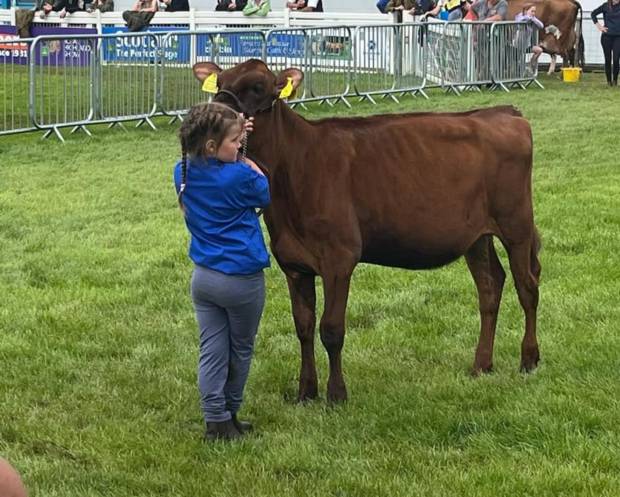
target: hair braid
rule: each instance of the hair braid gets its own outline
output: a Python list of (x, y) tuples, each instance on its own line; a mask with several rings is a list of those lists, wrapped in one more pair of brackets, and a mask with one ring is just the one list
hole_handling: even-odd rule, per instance
[(181, 161), (181, 181), (178, 196), (178, 202), (181, 209), (185, 211), (182, 198), (187, 186), (187, 173), (190, 159), (210, 156), (206, 149), (209, 142), (213, 145), (215, 153), (232, 127), (236, 126), (243, 130), (243, 119), (236, 111), (220, 103), (200, 103), (191, 108), (186, 119), (182, 122), (179, 132), (182, 156)]

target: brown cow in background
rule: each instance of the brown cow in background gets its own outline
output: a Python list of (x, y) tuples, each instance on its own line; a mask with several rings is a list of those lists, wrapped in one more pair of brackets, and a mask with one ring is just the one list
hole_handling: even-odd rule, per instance
[(324, 311), (320, 324), (320, 336), (329, 356), (328, 401), (337, 402), (348, 398), (340, 362), (345, 333), (345, 315), (351, 275), (359, 262), (411, 269), (433, 269), (465, 257), (480, 296), (481, 331), (473, 367), (475, 373), (491, 371), (495, 330), (505, 275), (493, 245), (493, 236), (498, 237), (506, 248), (517, 292), (525, 314), (525, 331), (521, 351), (521, 368), (529, 372), (539, 361), (536, 327), (540, 266), (537, 256), (539, 245), (534, 223), (531, 185), (532, 163), (532, 139), (530, 125), (514, 108), (507, 106), (460, 113), (415, 113), (307, 121), (277, 97), (285, 86), (297, 88), (303, 79), (303, 72), (292, 67), (275, 76), (262, 61), (253, 59), (224, 71), (211, 62), (195, 64), (194, 72), (199, 81), (216, 77), (219, 90), (214, 99), (255, 118), (255, 130), (248, 139), (248, 155), (264, 167), (269, 178), (272, 201), (264, 216), (271, 237), (271, 250), (287, 279), (295, 324), (302, 351), (298, 400), (317, 397), (318, 389), (314, 352), (315, 318), (315, 277), (322, 277), (324, 293)]
[(556, 61), (556, 56), (559, 55), (563, 58), (564, 64), (583, 67), (585, 63), (584, 56), (584, 43), (582, 33), (582, 7), (576, 0), (509, 0), (508, 20), (512, 21), (518, 13), (522, 10), (524, 5), (533, 4), (537, 7), (536, 15), (543, 23), (545, 28), (539, 31), (539, 44), (545, 52), (551, 55), (551, 63), (549, 67), (549, 75), (555, 71)]

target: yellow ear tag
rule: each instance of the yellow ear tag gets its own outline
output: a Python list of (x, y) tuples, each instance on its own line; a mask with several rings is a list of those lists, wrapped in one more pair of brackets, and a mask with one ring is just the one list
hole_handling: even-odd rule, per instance
[(202, 91), (209, 93), (217, 93), (218, 91), (217, 80), (217, 74), (215, 73), (211, 73), (204, 81), (202, 87)]
[(294, 90), (292, 82), (293, 78), (291, 77), (287, 77), (287, 82), (283, 89), (281, 91), (279, 95), (279, 99), (284, 99), (290, 97)]

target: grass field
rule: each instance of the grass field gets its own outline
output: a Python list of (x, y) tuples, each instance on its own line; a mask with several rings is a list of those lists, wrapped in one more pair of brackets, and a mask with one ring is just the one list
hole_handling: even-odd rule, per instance
[(458, 97), (434, 92), (429, 101), (407, 97), (401, 103), (359, 104), (354, 109), (313, 107), (304, 113), (309, 117), (417, 110), (456, 110), (507, 103), (518, 105), (532, 124), (535, 143), (534, 197), (537, 224), (543, 238), (539, 334), (542, 362), (532, 375), (517, 373), (524, 318), (510, 279), (506, 285), (499, 320), (493, 373), (473, 380), (469, 375), (479, 324), (475, 288), (463, 260), (437, 271), (415, 272), (360, 265), (353, 277), (343, 363), (351, 400), (335, 409), (325, 406), (326, 355), (317, 339), (321, 399), (304, 406), (295, 403), (300, 352), (292, 321), (284, 277), (276, 266), (267, 271), (268, 297), (242, 414), (257, 426), (257, 433), (238, 443), (204, 445), (195, 376), (197, 335), (187, 288), (191, 267), (186, 255), (187, 237), (171, 184), (171, 168), (179, 153), (175, 126), (158, 120), (159, 131), (93, 128), (94, 138), (72, 134), (66, 145), (31, 134), (0, 138), (0, 453), (20, 470), (32, 497), (245, 496), (485, 496), (617, 496), (620, 488), (620, 272), (617, 251), (620, 246), (620, 176), (618, 136), (620, 89), (606, 89), (601, 74), (588, 74), (577, 86), (543, 78), (547, 90), (472, 93)]

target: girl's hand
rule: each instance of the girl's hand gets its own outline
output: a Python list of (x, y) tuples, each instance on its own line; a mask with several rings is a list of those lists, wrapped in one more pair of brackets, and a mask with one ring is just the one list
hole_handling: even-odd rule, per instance
[(259, 174), (263, 176), (265, 175), (255, 162), (250, 159), (246, 157), (245, 157), (241, 160), (245, 163), (252, 169)]
[(253, 132), (254, 128), (254, 118), (252, 117), (245, 119), (244, 124), (244, 131), (249, 134), (249, 133)]
[(607, 27), (602, 25), (599, 23), (596, 24), (598, 30), (603, 33), (607, 33), (608, 29)]

